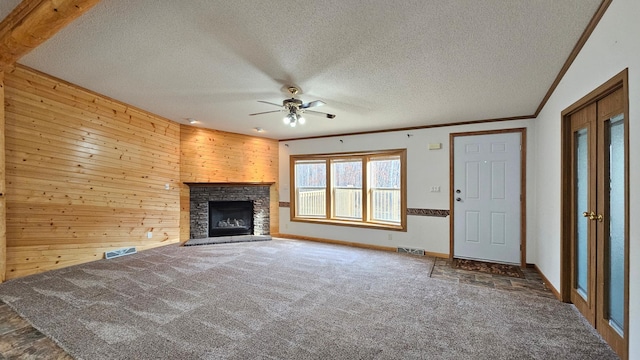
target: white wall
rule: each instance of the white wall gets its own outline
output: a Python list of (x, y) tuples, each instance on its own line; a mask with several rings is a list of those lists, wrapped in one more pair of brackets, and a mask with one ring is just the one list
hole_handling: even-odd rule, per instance
[(629, 68), (629, 89), (630, 185), (630, 305), (629, 309), (630, 325), (630, 359), (640, 359), (640, 281), (640, 233), (640, 191), (637, 186), (640, 182), (640, 168), (638, 164), (640, 151), (640, 31), (640, 0), (614, 0), (588, 41), (553, 94), (535, 122), (537, 134), (535, 148), (538, 161), (533, 169), (536, 186), (535, 213), (533, 217), (536, 222), (531, 224), (537, 234), (537, 265), (557, 289), (560, 284), (560, 214), (559, 209), (561, 169), (560, 150), (561, 111), (611, 78), (625, 68)]
[[(280, 144), (280, 201), (289, 201), (289, 155), (401, 148), (408, 148), (408, 206), (418, 208), (449, 209), (449, 143), (449, 133), (504, 128), (527, 127), (528, 144), (527, 149), (527, 262), (535, 263), (557, 290), (560, 284), (560, 229), (561, 111), (624, 69), (629, 68), (630, 200), (630, 304), (629, 309), (630, 331), (630, 359), (640, 359), (640, 280), (640, 227), (640, 222), (634, 220), (640, 218), (640, 168), (639, 162), (640, 146), (640, 20), (640, 0), (614, 0), (591, 36), (536, 120), (504, 122), (366, 135), (295, 141)], [(422, 248), (430, 252), (449, 253), (449, 219), (409, 216), (407, 233), (289, 222), (289, 209), (281, 208), (280, 229), (284, 233), (395, 247), (402, 246)], [(444, 150), (427, 151), (427, 143), (441, 142)], [(430, 186), (441, 186), (441, 193), (429, 193)], [(387, 239), (390, 233), (394, 240)]]
[[(535, 162), (533, 148), (535, 132), (531, 127), (532, 120), (521, 120), (469, 125), (384, 133), (281, 142), (279, 151), (280, 155), (280, 201), (290, 201), (289, 166), (289, 155), (314, 154), (407, 148), (407, 204), (409, 208), (420, 208), (449, 210), (449, 134), (455, 132), (463, 132), (498, 129), (527, 127), (527, 163), (530, 170)], [(449, 254), (449, 235), (450, 217), (407, 216), (407, 232), (402, 232), (331, 225), (324, 225), (295, 222), (290, 221), (289, 208), (280, 208), (280, 233), (393, 247), (407, 247), (423, 249), (429, 252)], [(535, 262), (535, 241), (531, 240), (527, 242), (527, 262)], [(531, 195), (535, 189), (533, 182), (528, 180), (527, 187), (528, 198), (535, 198)], [(442, 143), (442, 150), (428, 150), (428, 143)], [(527, 233), (527, 239), (535, 239), (534, 232), (530, 229)], [(441, 192), (430, 192), (431, 186), (440, 186)], [(527, 204), (529, 213), (533, 213), (533, 202)], [(533, 222), (532, 218), (528, 217), (527, 222)]]

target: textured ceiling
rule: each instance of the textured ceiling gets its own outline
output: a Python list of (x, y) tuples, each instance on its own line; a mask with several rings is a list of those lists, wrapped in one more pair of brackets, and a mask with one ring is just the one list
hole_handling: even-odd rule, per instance
[[(281, 139), (529, 115), (534, 113), (602, 0), (451, 0), (417, 0), (397, 2), (385, 0), (264, 1), (192, 0), (105, 0), (45, 43), (21, 59), (20, 63), (181, 123), (187, 118), (196, 118), (203, 127)], [(286, 96), (284, 85), (297, 85), (302, 89), (302, 101), (323, 100), (328, 104), (316, 110), (337, 114), (334, 120), (308, 115), (306, 125), (290, 128), (282, 123), (280, 113), (252, 116), (247, 114), (278, 109), (257, 100), (281, 103)], [(0, 15), (7, 15), (7, 3), (18, 2), (3, 0)], [(256, 127), (265, 128), (265, 132), (259, 135), (252, 130)]]

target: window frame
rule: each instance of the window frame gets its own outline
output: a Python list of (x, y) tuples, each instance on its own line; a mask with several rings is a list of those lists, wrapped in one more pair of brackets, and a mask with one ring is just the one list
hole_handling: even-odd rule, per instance
[[(388, 150), (319, 154), (290, 155), (290, 221), (320, 224), (325, 224), (400, 231), (407, 232), (407, 164), (406, 149), (394, 149)], [(372, 194), (368, 176), (369, 162), (373, 159), (398, 157), (400, 161), (400, 223), (388, 222), (372, 219), (373, 210), (370, 206), (370, 201)], [(361, 193), (362, 219), (351, 219), (334, 216), (334, 192), (332, 166), (335, 161), (353, 160), (356, 159), (362, 161), (362, 189)], [(297, 216), (297, 208), (296, 163), (304, 161), (325, 161), (326, 182), (325, 193), (325, 204), (326, 208), (324, 217)]]

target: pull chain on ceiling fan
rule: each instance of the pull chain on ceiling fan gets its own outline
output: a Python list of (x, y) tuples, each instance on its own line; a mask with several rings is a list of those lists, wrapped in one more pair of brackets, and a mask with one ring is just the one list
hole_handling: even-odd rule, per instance
[(283, 109), (249, 114), (251, 116), (277, 112), (286, 112), (283, 122), (287, 125), (294, 127), (298, 124), (303, 125), (306, 121), (302, 114), (306, 112), (313, 115), (320, 115), (330, 119), (334, 119), (336, 115), (332, 114), (308, 110), (310, 108), (320, 106), (325, 104), (322, 100), (317, 100), (306, 103), (304, 103), (300, 100), (295, 98), (295, 95), (299, 93), (299, 88), (292, 86), (287, 89), (292, 97), (289, 99), (285, 99), (281, 105), (275, 103), (264, 101), (257, 101), (259, 102), (280, 107)]

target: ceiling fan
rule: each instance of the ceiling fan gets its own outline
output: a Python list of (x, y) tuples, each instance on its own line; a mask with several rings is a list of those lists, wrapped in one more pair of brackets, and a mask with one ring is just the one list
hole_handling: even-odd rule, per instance
[(302, 125), (306, 122), (302, 114), (307, 113), (314, 115), (320, 115), (330, 119), (336, 118), (336, 115), (332, 114), (309, 110), (309, 108), (320, 106), (325, 104), (322, 100), (317, 100), (306, 103), (304, 103), (300, 100), (295, 98), (295, 95), (299, 93), (299, 88), (292, 86), (286, 88), (292, 97), (283, 101), (282, 105), (265, 101), (257, 101), (259, 102), (280, 107), (283, 109), (249, 114), (251, 116), (277, 112), (285, 112), (286, 114), (283, 121), (286, 125), (289, 125), (294, 128), (298, 123)]

